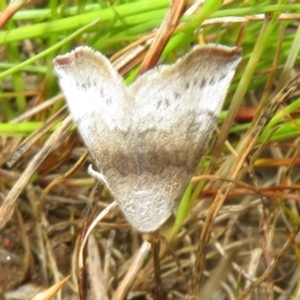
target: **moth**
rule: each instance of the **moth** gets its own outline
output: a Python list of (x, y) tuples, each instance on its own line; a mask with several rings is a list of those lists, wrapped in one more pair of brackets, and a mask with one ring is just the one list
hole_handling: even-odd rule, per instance
[(128, 221), (138, 230), (144, 233), (157, 231), (173, 212), (182, 196), (194, 172), (201, 157), (207, 148), (211, 136), (215, 128), (229, 87), (241, 58), (240, 48), (210, 44), (193, 48), (188, 54), (177, 60), (174, 64), (158, 66), (144, 73), (128, 86), (106, 57), (86, 46), (80, 47), (71, 52), (54, 58), (54, 67), (72, 115), (78, 127), (79, 132), (93, 159), (97, 170), (89, 169), (90, 174), (105, 183)]

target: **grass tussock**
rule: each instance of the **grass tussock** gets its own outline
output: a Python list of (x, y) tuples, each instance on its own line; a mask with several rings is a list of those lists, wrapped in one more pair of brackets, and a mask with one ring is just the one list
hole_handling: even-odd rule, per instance
[[(91, 160), (74, 127), (58, 85), (52, 62), (56, 56), (67, 52), (79, 45), (88, 45), (108, 56), (129, 84), (141, 70), (146, 70), (161, 62), (172, 63), (198, 43), (214, 43), (240, 46), (243, 51), (243, 57), (230, 88), (217, 129), (193, 179), (188, 187), (173, 219), (169, 220), (161, 230), (160, 264), (164, 299), (216, 299), (300, 299), (299, 276), (299, 164), (300, 110), (299, 85), (300, 5), (295, 1), (205, 1), (201, 3), (190, 1), (186, 6), (180, 1), (154, 0), (121, 1), (114, 1), (52, 1), (12, 2), (8, 5), (0, 0), (0, 205), (0, 299), (78, 299), (77, 279), (78, 269), (86, 263), (86, 268), (81, 268), (87, 299), (148, 299), (155, 287), (154, 272), (150, 246), (137, 231), (130, 227), (117, 206), (109, 206), (113, 201), (107, 189), (86, 174)], [(86, 250), (82, 249), (84, 235), (100, 212), (104, 215), (89, 236)], [(167, 32), (162, 31), (163, 24), (168, 21)], [(84, 259), (78, 262), (78, 251)]]

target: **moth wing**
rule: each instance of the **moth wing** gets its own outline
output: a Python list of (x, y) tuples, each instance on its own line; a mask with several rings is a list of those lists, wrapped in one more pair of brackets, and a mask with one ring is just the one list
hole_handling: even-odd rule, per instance
[[(195, 159), (198, 163), (199, 157), (205, 148), (210, 137), (215, 128), (220, 113), (229, 87), (237, 66), (241, 58), (240, 50), (236, 47), (228, 47), (212, 44), (208, 45), (195, 47), (190, 53), (172, 65), (166, 66), (164, 65), (153, 69), (140, 76), (130, 87), (131, 93), (135, 96), (136, 106), (138, 111), (136, 123), (142, 131), (146, 132), (159, 125), (160, 130), (157, 135), (147, 136), (161, 142), (161, 146), (170, 151), (177, 151), (181, 152), (190, 149), (186, 156), (190, 157), (196, 155)], [(196, 162), (190, 162), (194, 165)]]
[[(153, 202), (153, 206), (159, 207), (164, 200), (167, 207), (165, 215), (159, 217), (151, 216), (155, 222), (149, 222), (147, 230), (152, 230), (159, 227), (171, 213), (177, 202), (182, 196), (184, 190), (208, 144), (210, 137), (214, 130), (229, 87), (237, 66), (241, 58), (239, 49), (215, 45), (195, 47), (189, 54), (172, 65), (155, 68), (141, 75), (130, 87), (130, 91), (135, 97), (135, 106), (138, 112), (135, 116), (134, 125), (139, 127), (139, 134), (134, 138), (139, 147), (140, 158), (139, 162), (140, 170), (146, 173), (156, 173), (155, 182), (152, 182), (154, 194), (162, 190), (161, 199)], [(157, 212), (153, 211), (159, 216)]]
[[(98, 52), (94, 52), (90, 47), (80, 47), (69, 53), (55, 58), (54, 63), (55, 70), (59, 77), (59, 81), (65, 95), (70, 110), (77, 125), (81, 136), (98, 166), (101, 170), (102, 156), (107, 154), (110, 148), (114, 147), (116, 143), (122, 144), (122, 137), (117, 137), (114, 139), (111, 133), (117, 129), (126, 131), (128, 126), (128, 120), (125, 116), (128, 94), (128, 90), (124, 83), (122, 78), (112, 66), (109, 60)], [(106, 148), (106, 152), (101, 150)]]

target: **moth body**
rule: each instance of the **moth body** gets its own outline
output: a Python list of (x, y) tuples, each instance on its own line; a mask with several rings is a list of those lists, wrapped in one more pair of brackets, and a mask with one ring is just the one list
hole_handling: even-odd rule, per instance
[(65, 55), (57, 57), (54, 61), (54, 66), (57, 73), (69, 107), (83, 140), (96, 164), (97, 171), (90, 170), (90, 174), (105, 182), (129, 222), (138, 230), (145, 233), (156, 231), (169, 217), (176, 207), (200, 159), (207, 147), (210, 138), (215, 128), (230, 84), (240, 59), (240, 49), (216, 45), (196, 46), (189, 54), (179, 59), (172, 65), (159, 66), (143, 74), (128, 88), (122, 78), (105, 56), (87, 47), (80, 47)]

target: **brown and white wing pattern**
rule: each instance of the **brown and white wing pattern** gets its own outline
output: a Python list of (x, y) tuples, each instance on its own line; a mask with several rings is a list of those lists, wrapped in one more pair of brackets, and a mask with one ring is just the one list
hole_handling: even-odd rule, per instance
[(240, 59), (240, 51), (235, 47), (231, 48), (217, 45), (208, 45), (195, 47), (190, 53), (172, 65), (164, 65), (153, 69), (143, 74), (129, 88), (125, 85), (122, 78), (114, 69), (107, 58), (85, 46), (70, 53), (55, 59), (54, 65), (60, 79), (60, 84), (66, 96), (69, 107), (81, 135), (101, 173), (97, 178), (103, 178), (127, 219), (134, 227), (143, 232), (152, 232), (158, 229), (172, 213), (208, 144), (210, 136), (214, 130), (229, 87)]
[(124, 115), (130, 108), (130, 104), (128, 101), (128, 89), (125, 85), (122, 78), (112, 66), (108, 59), (104, 56), (88, 47), (80, 47), (65, 55), (59, 56), (54, 60), (54, 67), (59, 78), (59, 82), (64, 92), (69, 108), (83, 140), (101, 172), (105, 165), (105, 156), (111, 154), (119, 146), (114, 143), (124, 144), (123, 137), (116, 137), (116, 131), (128, 132), (130, 126), (129, 121)]

